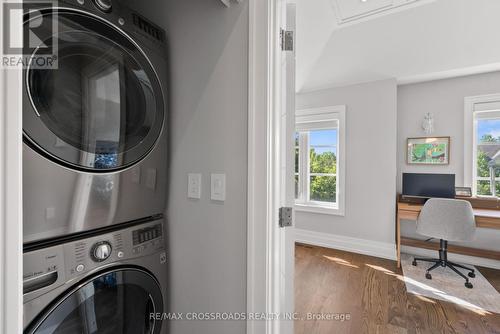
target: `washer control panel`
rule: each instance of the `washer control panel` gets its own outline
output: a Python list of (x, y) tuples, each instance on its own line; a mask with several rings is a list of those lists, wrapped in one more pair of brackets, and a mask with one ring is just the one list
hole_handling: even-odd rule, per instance
[(155, 221), (145, 224), (79, 241), (65, 245), (65, 253), (73, 256), (66, 256), (65, 261), (67, 265), (67, 274), (70, 276), (75, 276), (93, 269), (102, 265), (118, 261), (122, 261), (141, 256), (146, 256), (164, 248), (163, 241), (163, 226), (161, 222)]
[(163, 234), (163, 220), (157, 220), (124, 229), (95, 236), (25, 253), (23, 257), (24, 265), (24, 294), (25, 302), (62, 284), (104, 266), (154, 254), (165, 249)]

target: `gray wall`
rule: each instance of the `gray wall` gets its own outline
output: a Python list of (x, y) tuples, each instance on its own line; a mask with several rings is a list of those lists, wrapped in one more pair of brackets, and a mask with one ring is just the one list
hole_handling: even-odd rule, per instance
[(396, 183), (396, 90), (396, 80), (379, 81), (297, 95), (297, 109), (338, 105), (346, 105), (346, 200), (345, 217), (301, 212), (296, 212), (296, 224), (298, 228), (320, 232), (394, 244)]
[[(456, 186), (463, 186), (464, 176), (464, 97), (471, 96), (489, 94), (500, 92), (500, 72), (491, 73), (406, 85), (398, 86), (398, 191), (401, 192), (401, 172), (456, 173)], [(406, 138), (411, 137), (417, 137), (426, 136), (421, 127), (424, 116), (428, 112), (433, 113), (435, 122), (435, 131), (432, 136), (451, 136), (450, 164), (441, 166), (417, 166), (407, 165), (405, 160), (406, 152)]]
[[(167, 30), (169, 47), (170, 89), (170, 161), (168, 210), (170, 312), (246, 312), (246, 223), (247, 141), (247, 110), (248, 6), (246, 1), (226, 9), (219, 0), (157, 0), (153, 1), (128, 1), (131, 8), (142, 7), (143, 14)], [(245, 322), (225, 321), (175, 321), (170, 324), (172, 334), (189, 333), (245, 333)], [(226, 202), (220, 203), (210, 201), (210, 173), (226, 172), (227, 189)], [(202, 200), (191, 200), (187, 199), (187, 175), (190, 171), (202, 173)]]
[[(398, 94), (398, 192), (401, 192), (401, 172), (410, 172), (452, 173), (456, 174), (456, 186), (463, 186), (464, 178), (464, 97), (496, 93), (500, 93), (500, 72), (495, 72), (484, 74), (399, 86)], [(406, 150), (406, 138), (411, 137), (425, 136), (421, 127), (421, 123), (426, 112), (432, 112), (435, 120), (435, 136), (451, 136), (450, 164), (443, 166), (413, 166), (407, 165), (405, 160)], [(479, 248), (500, 250), (500, 231), (485, 229), (479, 229), (475, 241), (467, 243), (467, 245)], [(407, 236), (417, 237), (414, 223), (405, 223), (402, 227), (402, 233)]]

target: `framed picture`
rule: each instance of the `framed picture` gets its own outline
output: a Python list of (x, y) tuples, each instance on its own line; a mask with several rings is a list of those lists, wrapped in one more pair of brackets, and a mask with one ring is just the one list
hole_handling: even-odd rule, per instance
[(450, 137), (421, 137), (417, 138), (407, 138), (407, 163), (415, 165), (445, 165), (449, 164), (450, 141)]
[(455, 191), (456, 196), (465, 197), (472, 197), (472, 191), (470, 187), (457, 187), (456, 186)]

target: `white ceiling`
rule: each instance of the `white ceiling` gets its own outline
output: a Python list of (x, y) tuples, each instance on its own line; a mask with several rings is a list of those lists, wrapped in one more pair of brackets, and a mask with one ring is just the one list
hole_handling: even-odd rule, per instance
[(413, 82), (496, 70), (500, 70), (500, 0), (438, 0), (431, 2), (426, 1), (422, 6), (404, 6), (406, 10), (385, 11), (360, 20), (343, 23), (338, 3), (346, 5), (346, 1), (354, 2), (347, 5), (358, 10), (364, 5), (376, 2), (390, 3), (392, 0), (310, 0), (296, 0), (297, 6), (297, 91), (302, 92), (390, 78), (395, 78), (402, 83)]

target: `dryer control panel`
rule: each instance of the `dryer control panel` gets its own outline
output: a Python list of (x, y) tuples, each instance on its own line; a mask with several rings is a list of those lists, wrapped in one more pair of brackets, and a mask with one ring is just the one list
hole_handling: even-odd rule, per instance
[(24, 265), (24, 274), (23, 281), (25, 302), (56, 287), (76, 279), (114, 264), (127, 263), (128, 260), (147, 256), (164, 251), (163, 220), (157, 220), (116, 231), (106, 233), (26, 253), (23, 255)]

